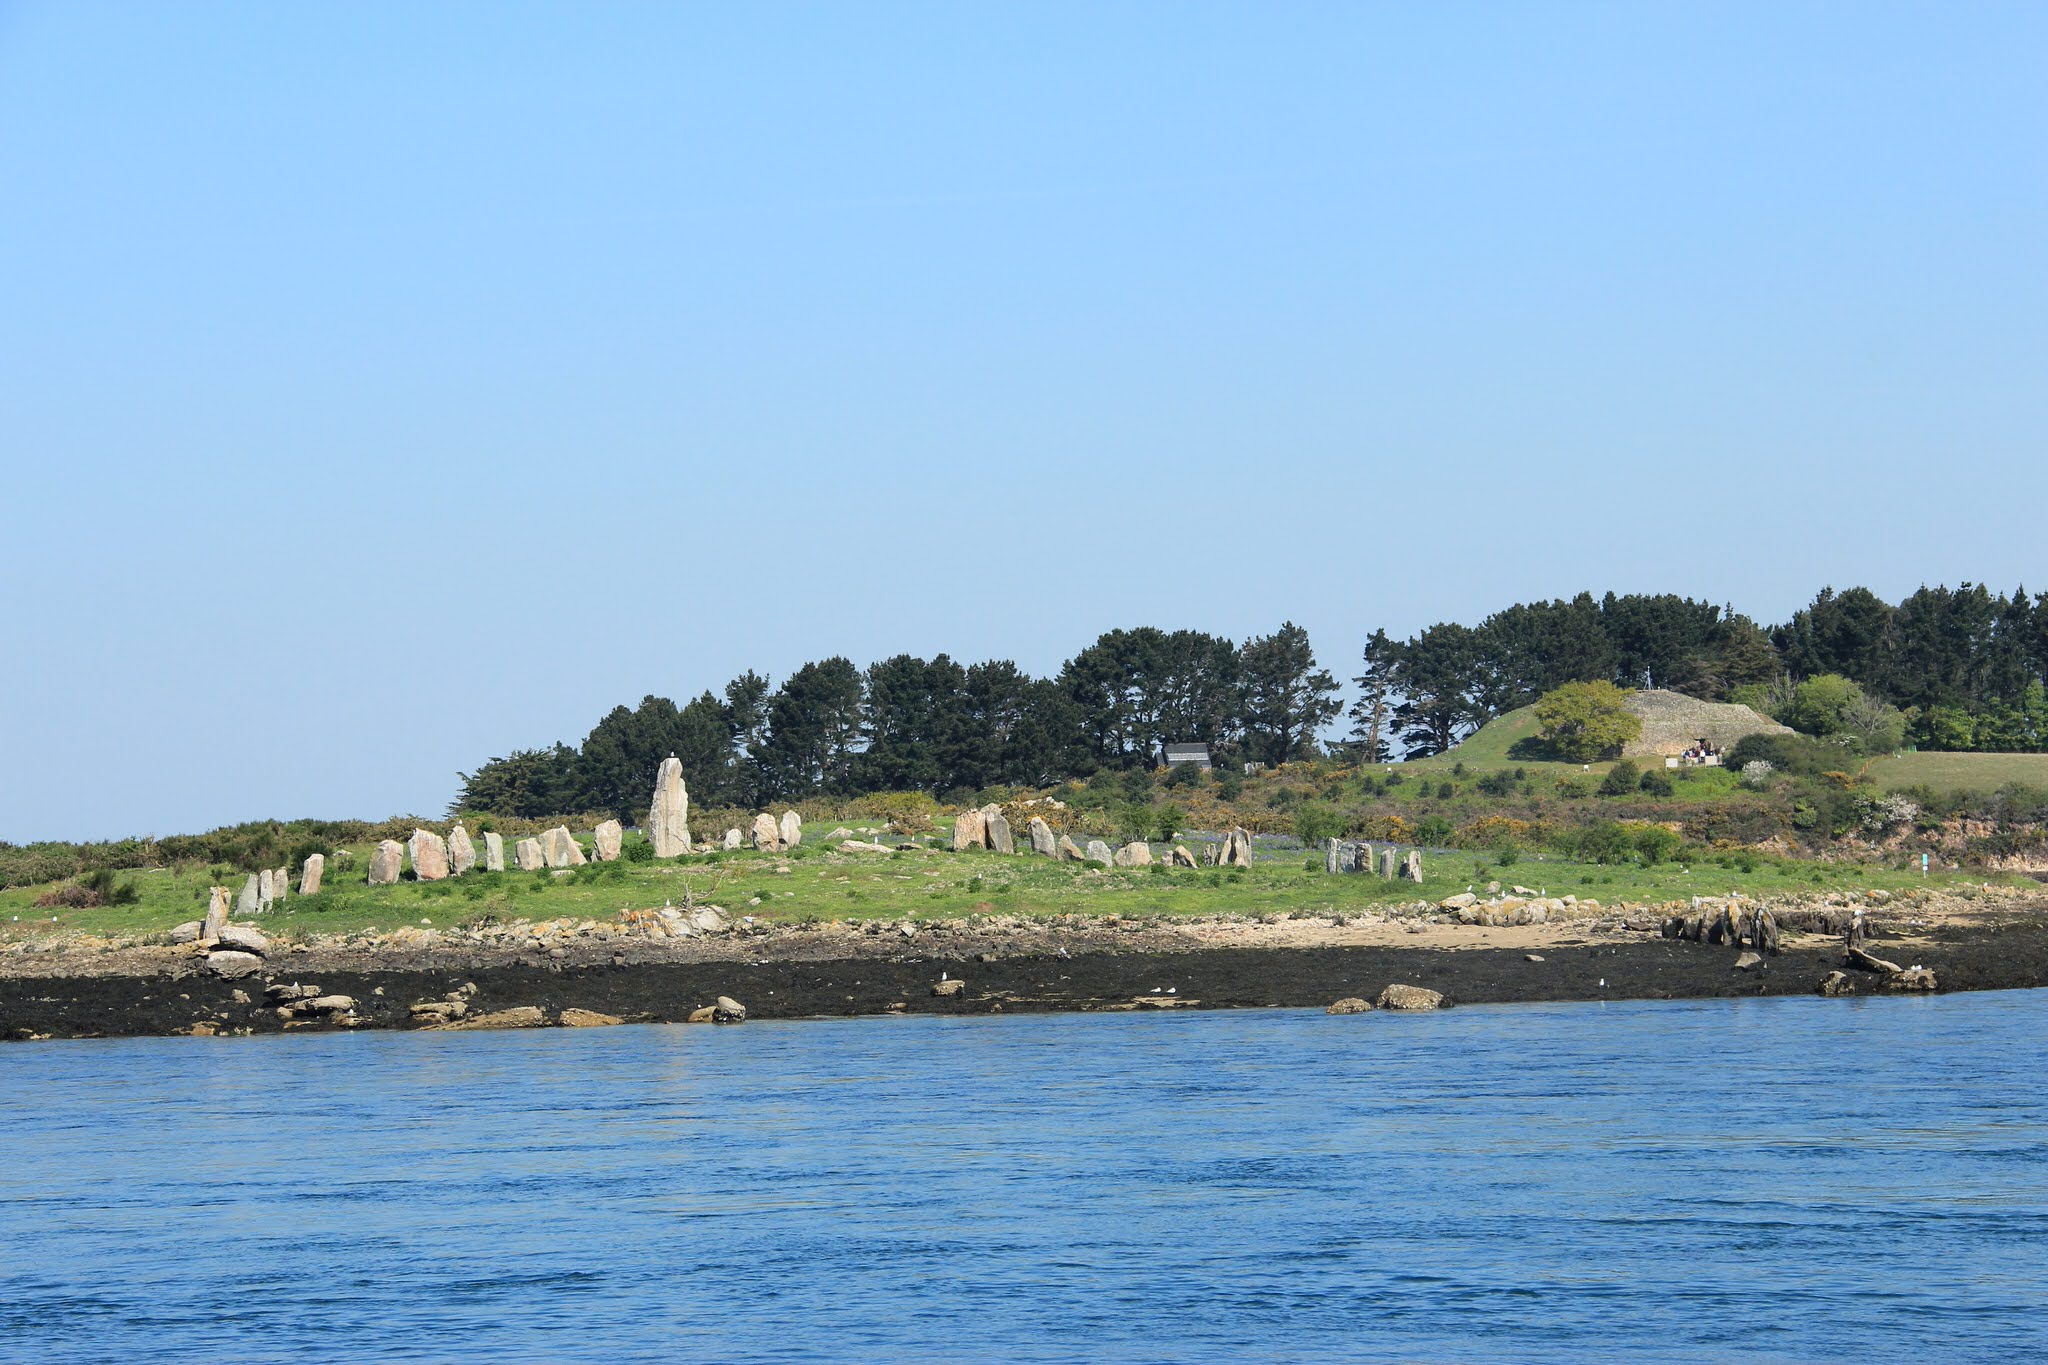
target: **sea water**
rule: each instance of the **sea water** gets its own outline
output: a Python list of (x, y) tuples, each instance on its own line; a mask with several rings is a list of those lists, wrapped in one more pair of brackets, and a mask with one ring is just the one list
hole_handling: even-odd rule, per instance
[(0, 1359), (12, 1361), (1491, 1360), (2031, 1360), (2048, 1353), (2048, 991), (1889, 1000), (1772, 1000), (1507, 1006), (1343, 1017), (1294, 1010), (859, 1020), (531, 1031), (95, 1041), (0, 1046)]

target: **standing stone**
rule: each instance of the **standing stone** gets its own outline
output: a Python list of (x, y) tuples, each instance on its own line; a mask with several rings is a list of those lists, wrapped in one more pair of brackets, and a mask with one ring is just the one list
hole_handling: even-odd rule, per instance
[(1115, 866), (1114, 856), (1106, 842), (1098, 839), (1089, 841), (1086, 850), (1086, 860), (1098, 863), (1106, 867)]
[(730, 828), (724, 836), (722, 843), (723, 848), (728, 851), (741, 849), (743, 843), (743, 835), (741, 830), (737, 828)]
[(476, 864), (476, 852), (471, 838), (463, 824), (458, 822), (448, 837), (447, 843), (450, 872), (452, 876), (459, 877), (472, 870)]
[(778, 831), (781, 844), (784, 849), (795, 848), (800, 844), (802, 829), (801, 816), (792, 810), (785, 810), (778, 823)]
[(1195, 856), (1185, 845), (1176, 844), (1166, 856), (1165, 862), (1168, 866), (1195, 869), (1198, 865)]
[(394, 884), (398, 881), (405, 851), (404, 846), (395, 840), (387, 839), (379, 842), (371, 857), (368, 872), (368, 884), (374, 886)]
[(266, 912), (271, 909), (275, 898), (275, 877), (272, 869), (262, 869), (257, 875), (257, 894), (259, 912)]
[(1086, 860), (1086, 855), (1071, 837), (1063, 834), (1058, 837), (1055, 856), (1062, 861), (1080, 862)]
[(1148, 844), (1141, 841), (1134, 841), (1117, 850), (1113, 856), (1114, 865), (1121, 867), (1140, 867), (1153, 865), (1153, 858)]
[(1325, 856), (1325, 875), (1334, 875), (1341, 872), (1344, 852), (1343, 844), (1337, 838), (1330, 838), (1326, 841)]
[(546, 855), (539, 840), (535, 838), (523, 838), (518, 841), (515, 850), (516, 865), (520, 871), (535, 871), (546, 867)]
[(1362, 874), (1371, 874), (1375, 869), (1375, 854), (1370, 842), (1361, 842), (1357, 847), (1356, 854), (1350, 871)]
[(1418, 884), (1423, 881), (1422, 857), (1420, 849), (1410, 849), (1404, 860), (1401, 869), (1401, 876), (1405, 879)]
[(548, 867), (561, 868), (585, 865), (588, 861), (574, 837), (565, 826), (556, 826), (544, 832), (541, 837)]
[(751, 833), (754, 847), (759, 850), (772, 852), (777, 851), (780, 845), (780, 829), (774, 817), (766, 812), (760, 812), (753, 820)]
[(657, 858), (671, 858), (687, 854), (692, 850), (687, 821), (688, 799), (679, 759), (672, 753), (659, 767), (649, 813), (648, 834)]
[(609, 862), (619, 859), (622, 845), (622, 827), (615, 818), (596, 825), (593, 834), (593, 855), (596, 861)]
[(416, 880), (423, 882), (446, 879), (449, 873), (449, 855), (447, 842), (435, 832), (417, 828), (407, 844)]
[(324, 874), (324, 854), (315, 853), (306, 858), (302, 871), (299, 889), (301, 897), (319, 893), (322, 878)]
[(1221, 858), (1221, 845), (1214, 843), (1205, 843), (1201, 853), (1201, 861), (1203, 866), (1212, 867), (1218, 866)]
[(980, 809), (962, 812), (955, 820), (952, 847), (956, 853), (972, 848), (987, 848), (986, 817)]
[(485, 848), (485, 866), (487, 872), (504, 872), (504, 845), (502, 836), (497, 833), (488, 831), (484, 834)]
[(258, 874), (250, 874), (237, 900), (235, 913), (239, 915), (251, 915), (260, 913), (262, 906), (260, 892), (260, 879)]
[(273, 898), (275, 903), (281, 903), (287, 899), (289, 887), (289, 873), (288, 868), (281, 867), (273, 870)]
[(1396, 877), (1397, 859), (1396, 851), (1390, 847), (1382, 850), (1379, 856), (1378, 874), (1382, 879), (1391, 880)]
[(1221, 862), (1224, 866), (1247, 867), (1251, 866), (1251, 834), (1240, 826), (1232, 829), (1226, 837), (1221, 853)]
[(1051, 857), (1058, 857), (1057, 843), (1051, 828), (1042, 817), (1032, 816), (1028, 824), (1027, 831), (1030, 848), (1034, 854)]
[(1010, 855), (1016, 853), (1011, 828), (1006, 818), (998, 811), (985, 817), (985, 830), (989, 847), (998, 854)]
[(199, 940), (202, 944), (210, 945), (218, 940), (221, 930), (228, 922), (230, 910), (230, 890), (225, 887), (212, 887), (210, 893), (209, 905), (202, 927)]

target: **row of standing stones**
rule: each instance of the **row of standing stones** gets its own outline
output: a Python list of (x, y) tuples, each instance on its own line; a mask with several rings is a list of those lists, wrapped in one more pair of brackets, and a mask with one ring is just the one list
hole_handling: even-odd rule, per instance
[[(466, 828), (457, 822), (446, 838), (428, 829), (416, 829), (408, 841), (382, 840), (371, 857), (367, 880), (372, 886), (395, 884), (409, 862), (417, 880), (433, 881), (462, 876), (477, 866), (478, 853)], [(538, 836), (517, 840), (512, 852), (513, 866), (522, 871), (574, 868), (591, 861), (610, 862), (622, 857), (624, 829), (616, 819), (599, 823), (592, 832), (589, 855), (566, 826), (556, 825)], [(671, 754), (658, 769), (646, 830), (656, 859), (678, 858), (695, 851), (688, 828), (688, 798), (679, 760)], [(766, 811), (756, 815), (749, 835), (736, 828), (727, 830), (719, 846), (732, 851), (749, 842), (763, 851), (780, 851), (797, 846), (802, 840), (802, 819), (794, 810), (787, 810), (778, 818)], [(506, 869), (504, 839), (496, 832), (484, 832), (482, 862), (488, 873)], [(310, 871), (312, 889), (318, 889), (318, 871)], [(307, 862), (310, 870), (320, 861), (317, 854)]]
[[(1105, 840), (1093, 839), (1083, 846), (1066, 834), (1056, 835), (1044, 818), (1034, 815), (1028, 820), (1024, 852), (1063, 861), (1095, 863), (1105, 867), (1137, 867), (1154, 865), (1155, 856), (1147, 842), (1134, 841), (1113, 850)], [(999, 805), (993, 803), (958, 815), (953, 825), (952, 848), (956, 853), (978, 848), (1010, 856), (1020, 851), (1008, 820)], [(1202, 866), (1250, 867), (1252, 835), (1242, 828), (1233, 829), (1218, 843), (1206, 844), (1199, 858), (1183, 844), (1175, 844), (1159, 860), (1167, 865), (1191, 868)]]

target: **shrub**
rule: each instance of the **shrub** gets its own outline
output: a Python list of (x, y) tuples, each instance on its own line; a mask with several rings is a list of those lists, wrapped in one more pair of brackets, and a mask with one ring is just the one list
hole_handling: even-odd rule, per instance
[(1745, 762), (1741, 767), (1739, 779), (1744, 786), (1757, 790), (1766, 790), (1777, 767), (1769, 760), (1758, 758)]
[(1315, 846), (1342, 833), (1344, 826), (1343, 816), (1333, 808), (1321, 802), (1303, 802), (1295, 810), (1293, 816), (1293, 831), (1305, 845)]
[(1643, 771), (1639, 783), (1639, 789), (1645, 794), (1662, 798), (1671, 798), (1676, 794), (1672, 777), (1666, 769), (1654, 768)]
[(621, 854), (624, 861), (631, 863), (648, 863), (655, 860), (655, 852), (653, 844), (646, 840), (631, 840), (623, 843)]
[(1450, 820), (1442, 815), (1431, 815), (1418, 820), (1415, 825), (1415, 839), (1421, 844), (1439, 847), (1447, 845), (1453, 836), (1454, 828)]
[(1654, 824), (1643, 824), (1633, 829), (1633, 843), (1638, 856), (1644, 866), (1653, 866), (1674, 857), (1682, 846), (1683, 839), (1678, 833), (1662, 825)]
[(1455, 798), (1456, 790), (1454, 783), (1447, 780), (1439, 783), (1435, 793), (1438, 799), (1450, 800)]
[(1573, 777), (1559, 780), (1556, 787), (1558, 794), (1565, 799), (1581, 799), (1586, 797), (1592, 792), (1592, 784), (1584, 778)]
[(1176, 838), (1180, 827), (1187, 819), (1186, 811), (1178, 804), (1168, 803), (1155, 813), (1155, 833), (1159, 841), (1170, 843)]
[(1620, 796), (1637, 791), (1640, 781), (1640, 773), (1637, 767), (1631, 760), (1624, 759), (1614, 764), (1599, 785), (1598, 790), (1601, 796)]
[(1507, 770), (1503, 769), (1490, 772), (1480, 777), (1476, 784), (1478, 790), (1483, 794), (1491, 797), (1500, 798), (1512, 795), (1516, 789), (1517, 778)]

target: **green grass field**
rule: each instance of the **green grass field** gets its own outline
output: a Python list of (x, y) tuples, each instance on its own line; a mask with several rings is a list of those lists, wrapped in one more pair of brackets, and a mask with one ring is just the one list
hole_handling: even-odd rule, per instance
[(1865, 772), (1879, 786), (1891, 790), (1920, 786), (1943, 792), (1972, 791), (1990, 792), (2013, 783), (2048, 791), (2048, 754), (1916, 752), (1875, 760)]
[[(1506, 867), (1487, 855), (1460, 854), (1426, 858), (1424, 886), (1357, 875), (1334, 877), (1322, 873), (1320, 856), (1297, 850), (1264, 850), (1251, 869), (1099, 869), (1026, 856), (944, 852), (850, 855), (814, 845), (781, 856), (740, 850), (667, 863), (618, 861), (565, 873), (473, 873), (460, 879), (372, 888), (361, 883), (369, 849), (351, 849), (352, 866), (330, 866), (326, 888), (315, 897), (292, 897), (259, 922), (272, 932), (339, 933), (425, 924), (445, 930), (491, 918), (501, 922), (613, 917), (618, 911), (684, 903), (687, 894), (732, 913), (779, 921), (963, 917), (974, 913), (1061, 914), (1344, 912), (1423, 897), (1438, 899), (1494, 879), (1554, 894), (1640, 902), (1741, 890), (1752, 894), (1925, 885), (1916, 874), (1878, 867), (1809, 863), (1731, 854), (1696, 866), (1604, 866), (1525, 857)], [(39, 910), (33, 902), (47, 886), (0, 890), (0, 941), (53, 934), (154, 935), (204, 914), (210, 884), (241, 885), (204, 868), (128, 872), (141, 897), (133, 906)], [(1979, 879), (1936, 876), (1934, 886)]]

